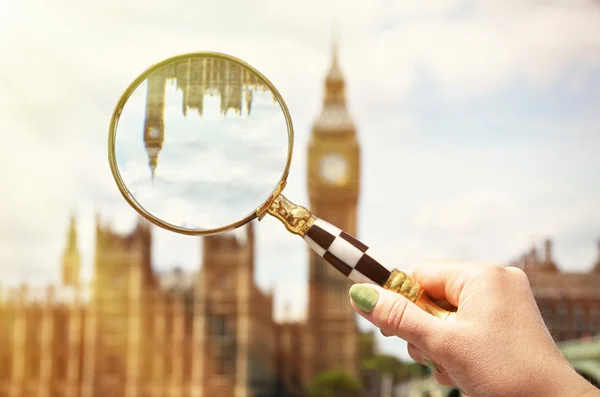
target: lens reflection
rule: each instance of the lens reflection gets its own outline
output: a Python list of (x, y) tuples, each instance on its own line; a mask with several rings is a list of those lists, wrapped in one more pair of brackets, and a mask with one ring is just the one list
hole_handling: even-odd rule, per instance
[(200, 56), (177, 61), (152, 73), (131, 95), (121, 113), (115, 139), (115, 154), (120, 175), (131, 195), (145, 211), (171, 225), (190, 230), (204, 230), (218, 228), (234, 223), (251, 213), (268, 198), (280, 179), (286, 164), (288, 147), (288, 129), (283, 109), (266, 84), (250, 70), (232, 61), (213, 57)]

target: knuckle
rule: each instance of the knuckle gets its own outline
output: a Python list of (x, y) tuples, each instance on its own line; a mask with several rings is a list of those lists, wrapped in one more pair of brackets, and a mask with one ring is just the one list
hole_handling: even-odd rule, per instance
[(391, 330), (402, 330), (405, 321), (404, 319), (407, 307), (408, 301), (403, 299), (395, 299), (389, 307), (389, 308), (383, 317), (384, 327)]
[(528, 277), (526, 273), (521, 269), (516, 267), (511, 266), (506, 268), (508, 272), (510, 272), (516, 280), (521, 281), (528, 281)]
[(529, 278), (523, 270), (516, 267), (510, 266), (506, 267), (501, 265), (489, 265), (483, 272), (483, 279), (490, 287), (497, 288), (501, 288), (504, 290), (510, 289), (511, 290), (525, 290), (530, 288)]
[(498, 264), (491, 264), (487, 266), (482, 270), (482, 276), (487, 280), (493, 283), (498, 281), (505, 280), (508, 273), (507, 269), (503, 266)]
[(501, 265), (496, 263), (491, 263), (493, 264), (489, 264), (486, 268), (486, 274), (493, 276), (496, 276), (504, 274), (506, 272), (506, 268), (505, 267)]
[(516, 287), (521, 291), (530, 289), (530, 281), (526, 273), (522, 269), (515, 267), (508, 267), (506, 271), (510, 274), (511, 280)]

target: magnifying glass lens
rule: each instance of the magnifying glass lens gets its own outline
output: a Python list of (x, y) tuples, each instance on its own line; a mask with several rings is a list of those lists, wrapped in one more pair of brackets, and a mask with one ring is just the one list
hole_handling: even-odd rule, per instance
[(174, 59), (142, 76), (137, 86), (131, 88), (116, 125), (114, 137), (114, 149), (117, 171), (122, 183), (124, 192), (136, 209), (168, 226), (195, 232), (233, 228), (241, 220), (255, 216), (256, 209), (268, 199), (281, 180), (287, 163), (289, 142), (287, 121), (281, 105), (266, 81), (241, 62), (215, 55), (204, 54)]

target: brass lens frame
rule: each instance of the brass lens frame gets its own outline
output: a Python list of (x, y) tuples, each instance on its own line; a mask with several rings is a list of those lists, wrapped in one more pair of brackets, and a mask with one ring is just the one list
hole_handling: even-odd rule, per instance
[[(134, 80), (120, 97), (114, 110), (109, 127), (108, 157), (111, 170), (119, 190), (127, 202), (143, 217), (152, 223), (167, 230), (187, 235), (206, 236), (231, 231), (244, 225), (257, 218), (260, 220), (283, 190), (286, 185), (292, 158), (294, 137), (293, 127), (289, 111), (280, 93), (270, 81), (254, 67), (235, 57), (227, 54), (215, 52), (194, 52), (174, 56), (166, 59), (149, 67)], [(192, 58), (214, 58), (234, 63), (246, 69), (262, 82), (270, 90), (282, 109), (286, 122), (288, 134), (288, 150), (286, 164), (281, 177), (268, 197), (265, 201), (241, 220), (218, 228), (202, 230), (195, 230), (183, 228), (170, 224), (154, 216), (143, 208), (132, 195), (126, 186), (118, 169), (115, 151), (115, 143), (118, 123), (122, 112), (131, 95), (144, 81), (156, 71), (172, 63), (186, 60)]]

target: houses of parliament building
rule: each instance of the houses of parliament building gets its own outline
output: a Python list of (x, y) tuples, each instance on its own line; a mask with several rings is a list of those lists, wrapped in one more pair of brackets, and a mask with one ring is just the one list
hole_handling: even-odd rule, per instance
[[(77, 242), (77, 221), (71, 218), (62, 263), (62, 285), (36, 292), (26, 286), (3, 293), (0, 303), (0, 397), (238, 397), (303, 396), (317, 374), (330, 369), (343, 370), (354, 377), (359, 375), (358, 351), (359, 335), (355, 314), (348, 301), (349, 281), (315, 254), (310, 254), (308, 318), (301, 322), (275, 322), (273, 314), (273, 296), (260, 290), (254, 282), (255, 252), (254, 223), (245, 226), (246, 239), (238, 239), (232, 234), (203, 237), (202, 260), (198, 272), (191, 277), (176, 270), (167, 276), (154, 273), (152, 266), (152, 226), (143, 219), (126, 235), (113, 232), (98, 216), (96, 220), (94, 266), (91, 286), (84, 288), (80, 281), (81, 259)], [(360, 160), (355, 128), (346, 110), (343, 78), (335, 50), (326, 79), (323, 110), (313, 125), (309, 153), (309, 162), (319, 162), (319, 157), (333, 151), (358, 168)], [(341, 186), (331, 186), (319, 174), (319, 167), (309, 164), (308, 171), (310, 205), (316, 215), (333, 222), (355, 235), (359, 176)], [(160, 147), (161, 125), (150, 125), (143, 131), (151, 168), (156, 167), (156, 154)], [(189, 106), (201, 112), (203, 104), (190, 94), (185, 100)], [(152, 97), (151, 87), (155, 82), (149, 80), (148, 101), (160, 101), (160, 95)], [(229, 97), (226, 106), (245, 104)], [(153, 114), (147, 111), (147, 125)]]

